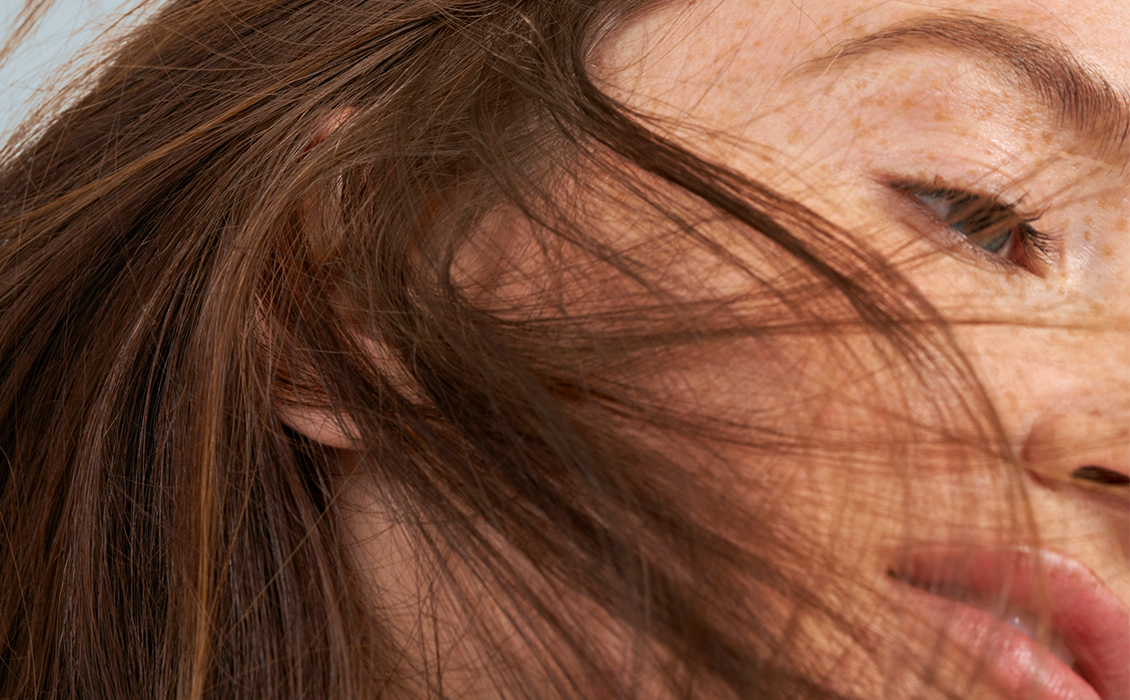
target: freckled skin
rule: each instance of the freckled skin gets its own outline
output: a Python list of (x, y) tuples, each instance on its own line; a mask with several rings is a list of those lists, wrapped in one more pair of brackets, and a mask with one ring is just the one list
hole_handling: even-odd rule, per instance
[[(663, 118), (656, 127), (711, 158), (780, 190), (851, 233), (894, 264), (945, 317), (993, 405), (1012, 449), (1019, 454), (1053, 437), (1060, 450), (1126, 472), (1126, 457), (1104, 448), (1130, 420), (1130, 171), (1104, 163), (1079, 150), (1054, 118), (985, 72), (976, 60), (931, 48), (879, 54), (846, 68), (798, 77), (793, 70), (840, 43), (927, 11), (970, 9), (964, 0), (881, 2), (874, 0), (702, 0), (669, 3), (625, 30), (596, 59), (602, 87), (634, 108)], [(1019, 505), (1000, 464), (977, 452), (967, 461), (934, 444), (890, 445), (891, 413), (901, 408), (908, 423), (928, 414), (929, 398), (899, 393), (910, 381), (858, 336), (800, 336), (775, 345), (746, 342), (705, 351), (671, 381), (673, 399), (692, 399), (728, 419), (807, 444), (814, 436), (854, 448), (872, 442), (882, 449), (777, 455), (726, 453), (727, 463), (740, 467), (731, 494), (781, 519), (781, 529), (801, 531), (821, 549), (798, 566), (833, 571), (844, 588), (828, 592), (831, 606), (859, 629), (880, 630), (892, 644), (871, 651), (823, 618), (800, 615), (778, 621), (793, 630), (792, 644), (820, 655), (809, 668), (851, 698), (940, 698), (946, 695), (913, 679), (914, 660), (929, 659), (935, 677), (955, 679), (950, 698), (1002, 698), (997, 688), (969, 680), (979, 661), (937, 642), (937, 632), (913, 619), (912, 610), (881, 617), (875, 583), (886, 577), (892, 549), (941, 533), (943, 541), (1001, 542), (1001, 523), (1023, 522), (1028, 503), (1043, 545), (1079, 560), (1121, 599), (1130, 602), (1129, 525), (1124, 516), (1098, 510), (1079, 493), (1024, 475), (1028, 501)], [(1056, 256), (1044, 269), (1005, 271), (964, 254), (938, 223), (927, 225), (910, 197), (889, 187), (892, 176), (980, 191), (1031, 207), (1034, 228), (1056, 236)], [(1019, 0), (976, 2), (977, 14), (1011, 21), (1059, 42), (1122, 88), (1130, 87), (1130, 7), (1125, 0)], [(740, 296), (750, 281), (708, 257), (662, 247), (634, 211), (617, 210), (597, 217), (619, 248), (646, 249), (659, 268), (716, 298)], [(515, 265), (517, 284), (500, 295), (510, 300), (529, 292), (520, 285), (540, 278), (508, 244), (504, 223), (491, 222), (481, 259)], [(467, 678), (447, 677), (460, 696), (492, 698), (456, 635), (436, 641), (454, 659), (468, 658)], [(780, 261), (732, 236), (732, 253), (772, 278)], [(377, 580), (373, 586), (413, 611), (418, 582)], [(587, 277), (569, 302), (581, 305), (616, 296)], [(798, 320), (765, 302), (752, 313), (760, 323)], [(355, 496), (358, 512), (372, 513), (380, 499), (361, 490)], [(1042, 466), (1069, 474), (1082, 465), (1069, 460)], [(390, 552), (369, 546), (370, 560), (379, 565)], [(1063, 419), (1078, 415), (1097, 417), (1089, 423)], [(376, 534), (357, 526), (360, 542)], [(727, 243), (726, 230), (709, 231)], [(468, 265), (471, 280), (481, 261)]]
[[(997, 410), (1010, 443), (1020, 453), (1061, 415), (1101, 414), (1103, 426), (1130, 426), (1130, 169), (1085, 156), (1048, 112), (986, 74), (974, 59), (926, 48), (872, 57), (842, 71), (796, 79), (788, 71), (839, 43), (926, 11), (968, 10), (968, 3), (942, 0), (909, 3), (839, 0), (819, 2), (716, 0), (694, 4), (675, 3), (623, 33), (604, 59), (607, 89), (630, 105), (695, 127), (675, 134), (710, 157), (768, 183), (850, 230), (895, 261), (905, 260), (904, 274), (954, 323), (953, 330)], [(908, 223), (882, 179), (891, 174), (920, 178), (937, 177), (962, 188), (983, 188), (1033, 207), (1040, 217), (1032, 226), (1057, 237), (1057, 257), (1038, 274), (1023, 270), (1007, 273), (946, 251), (929, 233)], [(1060, 44), (1126, 91), (1130, 87), (1130, 5), (1123, 0), (1082, 3), (1066, 0), (976, 2), (977, 14), (1012, 22)], [(1043, 542), (1083, 562), (1123, 601), (1130, 601), (1126, 519), (1099, 512), (1074, 491), (1049, 488), (1033, 480), (1028, 485), (1031, 505)], [(866, 528), (871, 541), (902, 534), (901, 521), (856, 514), (855, 527)], [(924, 459), (912, 465), (917, 479), (944, 481), (941, 464)], [(852, 551), (864, 573), (885, 561), (864, 543)], [(1055, 433), (1067, 452), (1094, 436), (1064, 429)], [(1123, 474), (1130, 469), (1121, 453), (1095, 457)], [(748, 147), (734, 146), (735, 140), (704, 137), (718, 132), (733, 135)], [(945, 522), (947, 505), (943, 501), (931, 516)], [(955, 506), (949, 517), (966, 518), (970, 513)], [(837, 518), (829, 513), (808, 513), (814, 520)], [(873, 489), (883, 491), (885, 477), (878, 473)], [(971, 482), (984, 477), (970, 470), (961, 476)], [(977, 503), (989, 510), (1001, 503)]]

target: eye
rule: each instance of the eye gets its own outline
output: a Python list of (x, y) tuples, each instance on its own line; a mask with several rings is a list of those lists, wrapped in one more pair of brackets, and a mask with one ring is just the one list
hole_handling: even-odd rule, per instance
[(941, 243), (961, 245), (957, 252), (966, 252), (980, 260), (1010, 269), (1021, 268), (1042, 276), (1053, 257), (1052, 238), (1032, 227), (1031, 222), (1039, 218), (1021, 214), (1015, 205), (1006, 204), (991, 196), (973, 193), (951, 188), (922, 186), (911, 183), (900, 183), (894, 187), (909, 196), (939, 225), (945, 229)]

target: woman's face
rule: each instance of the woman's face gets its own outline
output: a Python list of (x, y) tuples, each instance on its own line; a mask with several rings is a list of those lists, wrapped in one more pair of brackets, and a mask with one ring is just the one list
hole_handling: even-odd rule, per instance
[[(604, 87), (682, 144), (800, 201), (896, 268), (941, 313), (978, 382), (945, 384), (956, 363), (917, 374), (867, 333), (801, 324), (802, 332), (712, 348), (656, 384), (754, 434), (778, 440), (765, 449), (738, 441), (709, 451), (738, 483), (726, 490), (758, 517), (755, 533), (725, 521), (717, 526), (756, 549), (770, 536), (800, 552), (789, 571), (822, 601), (819, 615), (786, 600), (776, 612), (765, 597), (763, 628), (780, 632), (776, 653), (799, 662), (807, 676), (849, 696), (1130, 700), (1130, 543), (1126, 499), (1097, 495), (1071, 478), (1076, 469), (1092, 465), (1125, 475), (1130, 467), (1130, 12), (1126, 0), (988, 0), (975, 4), (953, 0), (878, 3), (873, 0), (678, 0), (629, 25), (601, 53), (594, 68)], [(658, 244), (659, 236), (629, 205), (624, 220), (600, 210), (600, 225), (619, 250), (647, 251), (706, 297), (748, 299), (756, 278), (799, 295), (797, 264), (715, 221), (704, 223), (753, 274)], [(824, 286), (797, 306), (825, 321), (851, 317)], [(753, 325), (770, 325), (776, 296), (754, 291)], [(1001, 423), (977, 436), (957, 417), (986, 416), (985, 405), (993, 405)], [(418, 586), (378, 579), (376, 589), (414, 594)], [(994, 455), (993, 435), (1005, 435), (1011, 455)], [(997, 618), (1009, 618), (1026, 631), (1013, 633)], [(1011, 456), (1024, 466), (1019, 474), (1007, 468)]]
[[(898, 268), (946, 318), (996, 411), (1012, 449), (1022, 460), (1027, 497), (1004, 483), (1001, 460), (965, 461), (958, 469), (944, 451), (908, 447), (901, 464), (864, 469), (831, 459), (747, 460), (752, 497), (763, 500), (766, 483), (773, 482), (804, 516), (791, 521), (829, 543), (829, 563), (875, 585), (870, 593), (844, 594), (845, 617), (851, 618), (885, 592), (911, 611), (897, 632), (945, 639), (935, 650), (938, 675), (971, 678), (975, 657), (985, 658), (983, 672), (1012, 697), (1130, 698), (1128, 525), (1126, 499), (1102, 499), (1070, 478), (1079, 467), (1098, 466), (1124, 474), (1130, 471), (1130, 45), (1130, 5), (1123, 0), (1019, 0), (886, 2), (843, 0), (799, 3), (789, 0), (695, 0), (674, 3), (638, 22), (617, 38), (598, 65), (607, 88), (627, 104), (660, 117), (672, 135), (708, 156), (788, 194), (858, 237)], [(793, 416), (815, 435), (842, 435), (849, 444), (884, 439), (868, 388), (899, 380), (893, 375), (868, 377), (797, 350), (796, 383), (825, 389), (823, 406), (798, 398)], [(890, 580), (889, 573), (936, 583), (947, 570), (946, 596), (996, 599), (998, 618), (1004, 608), (1047, 612), (1053, 630), (1027, 632), (1076, 655), (1079, 675), (1055, 669), (1038, 648), (1003, 631), (965, 605), (927, 613), (939, 599)], [(898, 655), (877, 662), (829, 627), (815, 621), (799, 635), (824, 650), (833, 684), (875, 695)], [(750, 390), (764, 360), (751, 354), (701, 374), (725, 411), (765, 411), (764, 394)], [(1030, 515), (1038, 533), (1047, 588), (1027, 591), (1033, 576), (1011, 553), (1026, 539), (1002, 533)], [(703, 279), (724, 293), (749, 283), (744, 276), (721, 273)], [(758, 253), (736, 246), (754, 267)], [(996, 692), (974, 683), (968, 695)], [(914, 416), (916, 396), (903, 396)], [(1043, 669), (1033, 682), (1032, 663)]]

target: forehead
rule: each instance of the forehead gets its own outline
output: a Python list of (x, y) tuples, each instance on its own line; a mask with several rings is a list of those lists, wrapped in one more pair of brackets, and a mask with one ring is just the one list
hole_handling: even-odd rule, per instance
[(602, 60), (614, 85), (630, 91), (643, 87), (648, 95), (670, 101), (693, 96), (695, 90), (709, 84), (769, 91), (784, 72), (811, 58), (836, 50), (837, 45), (919, 17), (955, 12), (1012, 23), (1064, 48), (1082, 63), (1093, 66), (1125, 87), (1130, 80), (1130, 4), (1122, 0), (1099, 0), (1083, 3), (1072, 0), (986, 0), (973, 3), (963, 0), (918, 0), (911, 2), (876, 0), (823, 0), (818, 3), (799, 3), (789, 0), (678, 0), (632, 24), (610, 45)]
[[(920, 142), (932, 133), (958, 139), (968, 149), (988, 144), (996, 151), (982, 162), (1069, 158), (1072, 167), (1103, 169), (1120, 181), (1130, 165), (1130, 41), (1130, 2), (1101, 0), (1077, 11), (1065, 0), (1016, 0), (995, 2), (834, 0), (809, 5), (786, 0), (678, 0), (626, 28), (599, 58), (600, 75), (611, 94), (641, 112), (659, 117), (653, 125), (706, 154), (752, 173), (768, 164), (843, 166), (829, 161), (834, 150), (842, 155), (864, 143), (888, 153), (900, 150), (892, 135), (900, 132)], [(885, 131), (888, 138), (866, 142), (856, 139), (865, 127)], [(740, 143), (755, 146), (739, 155)], [(759, 176), (773, 177), (773, 168)]]

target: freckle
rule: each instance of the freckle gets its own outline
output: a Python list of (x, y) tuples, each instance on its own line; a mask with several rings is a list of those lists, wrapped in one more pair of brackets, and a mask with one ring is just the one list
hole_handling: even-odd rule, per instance
[(933, 119), (937, 122), (941, 122), (948, 121), (948, 116), (944, 110), (940, 109), (934, 112)]
[(908, 109), (914, 106), (915, 102), (911, 97), (907, 96), (903, 98), (901, 103), (902, 107)]
[(859, 130), (862, 124), (862, 121), (860, 117), (857, 116), (852, 118), (851, 123), (851, 128), (855, 130)]
[(1049, 131), (1044, 131), (1042, 134), (1042, 138), (1046, 145), (1050, 145), (1054, 142), (1055, 136), (1053, 132)]

